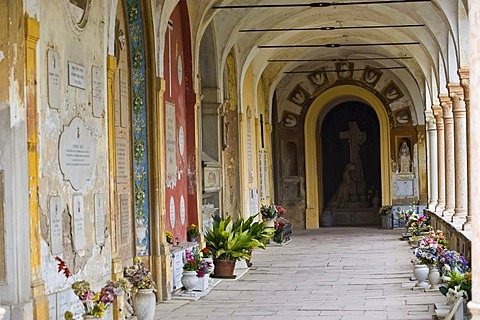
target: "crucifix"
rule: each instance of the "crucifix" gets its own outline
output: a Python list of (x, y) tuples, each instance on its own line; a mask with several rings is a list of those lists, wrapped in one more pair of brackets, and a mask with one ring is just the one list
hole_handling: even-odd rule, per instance
[(358, 196), (360, 195), (361, 200), (366, 199), (365, 181), (364, 180), (362, 162), (360, 152), (361, 145), (366, 141), (366, 132), (359, 129), (357, 123), (354, 121), (349, 121), (349, 130), (347, 131), (340, 132), (340, 139), (347, 139), (350, 147), (350, 163), (355, 164), (355, 169), (353, 173), (354, 186), (352, 187), (351, 194), (352, 192), (351, 199), (353, 201), (358, 201)]

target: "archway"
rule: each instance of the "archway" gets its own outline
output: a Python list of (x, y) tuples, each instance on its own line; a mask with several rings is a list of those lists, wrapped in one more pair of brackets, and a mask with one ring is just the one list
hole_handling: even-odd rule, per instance
[[(380, 220), (378, 214), (380, 196), (377, 196), (377, 191), (381, 190), (380, 167), (380, 131), (378, 118), (373, 108), (359, 101), (348, 101), (333, 105), (325, 115), (319, 118), (318, 149), (321, 154), (318, 158), (323, 180), (323, 203), (319, 203), (322, 208), (328, 208), (333, 213), (334, 225), (355, 225), (378, 224)], [(345, 173), (345, 168), (353, 166), (352, 175)], [(347, 184), (343, 179), (345, 176), (350, 179)], [(354, 150), (358, 154), (351, 154)]]
[(389, 149), (390, 137), (388, 116), (382, 102), (371, 92), (366, 89), (352, 85), (339, 85), (327, 90), (319, 95), (313, 102), (308, 111), (305, 118), (304, 129), (305, 145), (306, 195), (307, 208), (306, 209), (306, 229), (319, 228), (319, 223), (323, 208), (323, 188), (322, 175), (319, 174), (321, 168), (318, 167), (317, 137), (319, 117), (323, 117), (332, 105), (337, 104), (342, 101), (346, 101), (350, 100), (363, 102), (373, 108), (378, 118), (380, 130), (380, 172), (382, 189), (381, 194), (382, 204), (391, 203), (391, 181), (390, 170), (391, 166), (389, 154)]

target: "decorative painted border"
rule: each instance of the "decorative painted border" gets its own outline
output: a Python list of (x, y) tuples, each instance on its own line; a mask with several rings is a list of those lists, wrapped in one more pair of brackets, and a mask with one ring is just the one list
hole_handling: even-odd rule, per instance
[(136, 235), (136, 255), (148, 255), (150, 251), (149, 234), (149, 196), (147, 142), (147, 131), (146, 126), (147, 122), (146, 109), (146, 76), (145, 49), (143, 24), (140, 0), (125, 0), (127, 8), (128, 30), (130, 50), (132, 89), (132, 96), (133, 108), (132, 112), (134, 175), (134, 203)]

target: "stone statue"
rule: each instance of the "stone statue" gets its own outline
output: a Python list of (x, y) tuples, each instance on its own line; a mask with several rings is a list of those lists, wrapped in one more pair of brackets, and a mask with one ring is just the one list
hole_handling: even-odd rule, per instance
[(410, 173), (411, 171), (411, 157), (410, 150), (408, 146), (406, 141), (403, 141), (399, 149), (399, 156), (398, 158), (400, 173)]
[(363, 169), (362, 161), (360, 152), (361, 146), (366, 140), (367, 136), (365, 131), (361, 131), (358, 126), (356, 122), (352, 121), (353, 122), (349, 122), (349, 131), (341, 132), (339, 137), (342, 139), (348, 139), (349, 144), (350, 148), (350, 161), (355, 167), (352, 178), (356, 182), (352, 190), (352, 201), (356, 202), (357, 201), (366, 199), (366, 190)]
[(328, 202), (326, 207), (331, 208), (344, 207), (347, 203), (349, 201), (350, 189), (353, 179), (353, 174), (355, 170), (355, 165), (349, 162), (346, 166), (342, 175), (342, 180), (334, 194)]

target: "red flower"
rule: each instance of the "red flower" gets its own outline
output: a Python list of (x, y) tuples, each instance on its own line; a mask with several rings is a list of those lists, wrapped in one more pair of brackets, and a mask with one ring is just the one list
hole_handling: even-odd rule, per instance
[(58, 263), (58, 272), (61, 273), (63, 272), (66, 278), (68, 278), (72, 275), (70, 271), (66, 265), (65, 261), (63, 261), (60, 257), (56, 256), (55, 259)]

